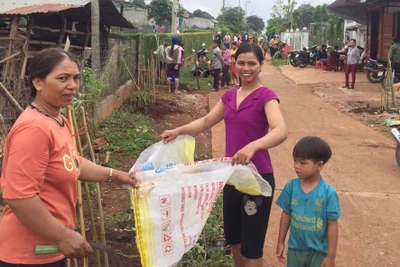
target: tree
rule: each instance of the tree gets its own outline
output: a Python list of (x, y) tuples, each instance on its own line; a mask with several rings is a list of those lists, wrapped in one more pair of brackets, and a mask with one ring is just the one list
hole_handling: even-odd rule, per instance
[(298, 3), (294, 0), (288, 0), (288, 5), (285, 6), (285, 8), (287, 13), (287, 17), (289, 20), (290, 24), (290, 28), (292, 31), (293, 27), (293, 17), (294, 9), (297, 4)]
[(146, 5), (145, 0), (133, 0), (134, 3), (145, 7)]
[(246, 18), (247, 26), (248, 24), (249, 28), (256, 32), (258, 32), (264, 29), (265, 25), (263, 19), (255, 15), (253, 15)]
[(299, 28), (301, 29), (305, 27), (310, 28), (310, 24), (313, 22), (313, 18), (315, 10), (315, 7), (314, 7), (309, 4), (302, 4), (293, 12), (294, 22), (295, 27)]
[[(287, 15), (287, 9), (283, 1), (284, 0), (276, 0), (273, 6), (271, 14), (271, 19), (268, 20), (268, 23), (267, 32), (270, 33), (269, 35), (282, 32), (289, 26)], [(271, 34), (273, 28), (275, 31)]]
[(198, 9), (194, 11), (193, 12), (192, 16), (206, 19), (214, 19), (214, 17), (212, 15), (205, 11), (203, 11), (199, 9)]
[(152, 0), (152, 2), (147, 6), (148, 8), (148, 19), (154, 19), (156, 24), (159, 25), (170, 25), (172, 20), (172, 2), (168, 0)]
[(92, 50), (91, 61), (91, 65), (92, 69), (97, 76), (99, 76), (101, 69), (100, 43), (100, 11), (99, 0), (91, 0), (91, 35), (91, 44)]
[(223, 12), (217, 18), (218, 22), (223, 22), (223, 24), (228, 26), (231, 30), (231, 32), (236, 33), (244, 32), (246, 29), (246, 25), (244, 22), (244, 10), (240, 8), (239, 11), (237, 7), (228, 7), (223, 10), (220, 10)]

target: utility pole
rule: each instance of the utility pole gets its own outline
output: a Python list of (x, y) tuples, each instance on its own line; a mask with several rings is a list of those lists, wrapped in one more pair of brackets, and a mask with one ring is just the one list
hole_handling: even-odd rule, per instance
[(251, 1), (252, 0), (248, 0), (247, 2), (246, 0), (245, 7), (245, 19), (247, 16), (247, 7), (249, 3), (250, 5)]
[[(222, 14), (223, 16), (225, 12), (225, 0), (223, 0), (222, 10)], [(224, 19), (224, 15), (223, 17), (223, 19), (222, 23), (224, 24), (225, 23)]]
[(241, 0), (239, 0), (238, 8), (238, 12), (240, 12), (241, 4)]
[(179, 6), (179, 0), (173, 0), (172, 9), (172, 16), (171, 29), (171, 33), (176, 33), (178, 25), (178, 15), (177, 17)]

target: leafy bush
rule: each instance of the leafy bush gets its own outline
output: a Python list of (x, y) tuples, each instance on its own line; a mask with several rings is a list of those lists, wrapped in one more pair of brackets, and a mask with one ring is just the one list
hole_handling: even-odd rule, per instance
[(135, 157), (139, 156), (141, 152), (154, 143), (158, 141), (158, 138), (153, 129), (149, 118), (145, 115), (138, 113), (133, 113), (128, 110), (121, 109), (119, 110), (115, 110), (109, 119), (105, 123), (102, 128), (103, 128), (106, 139), (109, 145), (106, 149), (111, 152), (118, 152), (122, 155), (120, 156)]

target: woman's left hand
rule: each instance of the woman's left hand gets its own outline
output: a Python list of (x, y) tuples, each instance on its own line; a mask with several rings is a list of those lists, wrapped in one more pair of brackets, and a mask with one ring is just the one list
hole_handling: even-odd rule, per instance
[(233, 166), (237, 164), (247, 165), (250, 162), (256, 151), (256, 149), (254, 143), (250, 143), (243, 148), (241, 149), (233, 156), (232, 161), (232, 166)]
[(130, 175), (128, 173), (115, 170), (114, 169), (114, 173), (112, 179), (113, 182), (120, 185), (125, 184), (129, 185), (136, 188), (138, 186), (137, 183), (136, 178), (134, 174)]

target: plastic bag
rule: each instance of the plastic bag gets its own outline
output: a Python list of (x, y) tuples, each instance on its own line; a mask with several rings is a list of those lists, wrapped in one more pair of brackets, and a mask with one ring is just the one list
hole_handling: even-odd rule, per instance
[(194, 148), (194, 139), (187, 136), (181, 136), (168, 144), (158, 143), (144, 151), (130, 171), (135, 171), (140, 185), (138, 189), (132, 189), (132, 202), (134, 209), (135, 223), (137, 235), (137, 246), (141, 256), (142, 266), (147, 267), (161, 267), (174, 266), (179, 262), (183, 255), (195, 245), (200, 235), (213, 206), (227, 181), (241, 191), (254, 195), (271, 196), (272, 190), (270, 186), (257, 172), (253, 163), (246, 166), (241, 165), (231, 166), (231, 158), (214, 159), (197, 162), (193, 162)]

